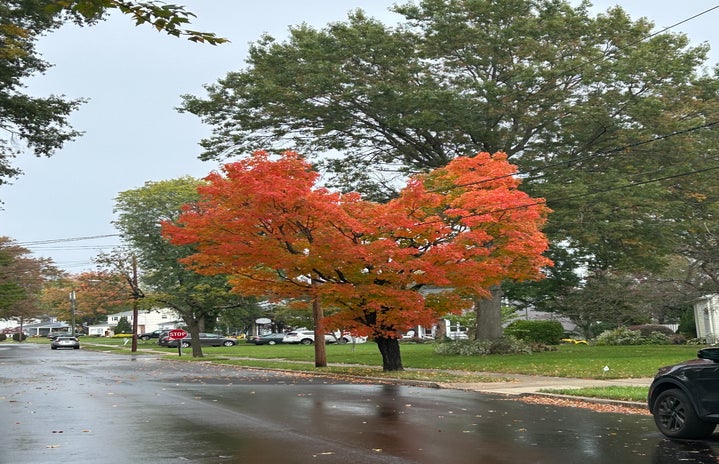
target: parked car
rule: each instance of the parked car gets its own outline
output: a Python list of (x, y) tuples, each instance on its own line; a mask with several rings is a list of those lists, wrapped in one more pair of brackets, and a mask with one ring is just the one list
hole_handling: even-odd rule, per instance
[[(226, 337), (212, 333), (200, 333), (199, 336), (201, 345), (206, 346), (233, 346), (237, 344), (237, 339)], [(180, 340), (174, 340), (169, 338), (169, 331), (168, 334), (161, 336), (158, 340), (159, 345), (167, 347), (178, 347), (179, 342), (183, 348), (191, 347), (191, 337), (189, 334), (184, 338)]]
[(154, 338), (159, 338), (162, 333), (167, 331), (165, 330), (167, 329), (159, 329), (151, 332), (145, 333), (138, 335), (138, 338), (146, 341), (151, 339)]
[(246, 343), (253, 343), (257, 345), (274, 345), (279, 343), (283, 343), (285, 335), (284, 333), (270, 333), (268, 334), (260, 335), (247, 338)]
[(350, 332), (346, 331), (341, 332), (337, 331), (327, 335), (333, 339), (329, 342), (332, 343), (336, 342), (340, 344), (353, 343), (357, 344), (366, 342), (368, 337), (364, 336), (353, 336)]
[(710, 436), (719, 422), (719, 347), (699, 349), (697, 358), (673, 365), (660, 368), (650, 386), (648, 397), (648, 407), (660, 432), (670, 438), (699, 439)]
[[(314, 331), (305, 329), (301, 329), (303, 330), (298, 330), (287, 333), (283, 338), (283, 343), (294, 344), (312, 345), (315, 341)], [(337, 342), (337, 338), (333, 335), (329, 334), (325, 334), (325, 343), (333, 343)]]
[(74, 336), (70, 335), (61, 335), (52, 339), (50, 345), (51, 349), (55, 350), (59, 348), (65, 348), (80, 349), (80, 343), (78, 338)]

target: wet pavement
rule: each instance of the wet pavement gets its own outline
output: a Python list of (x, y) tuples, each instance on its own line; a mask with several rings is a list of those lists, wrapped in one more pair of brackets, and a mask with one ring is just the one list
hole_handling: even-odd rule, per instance
[(617, 379), (586, 379), (510, 374), (477, 373), (477, 375), (484, 375), (489, 376), (496, 375), (504, 379), (510, 379), (510, 381), (500, 382), (460, 383), (444, 383), (439, 385), (443, 388), (451, 388), (489, 393), (495, 393), (509, 395), (536, 394), (545, 389), (569, 389), (591, 387), (626, 386), (634, 386), (647, 387), (652, 383), (653, 378)]
[(189, 363), (157, 359), (152, 355), (116, 355), (84, 351), (52, 351), (44, 345), (0, 345), (0, 462), (46, 463), (77, 460), (110, 464), (143, 461), (158, 463), (200, 463), (281, 462), (285, 464), (324, 463), (480, 463), (484, 464), (581, 462), (591, 463), (717, 463), (719, 441), (675, 442), (661, 437), (649, 416), (617, 414), (550, 405), (527, 404), (514, 398), (520, 389), (545, 388), (551, 379), (517, 379), (512, 390), (483, 392), (401, 385), (382, 385), (353, 380), (261, 371), (197, 362)]

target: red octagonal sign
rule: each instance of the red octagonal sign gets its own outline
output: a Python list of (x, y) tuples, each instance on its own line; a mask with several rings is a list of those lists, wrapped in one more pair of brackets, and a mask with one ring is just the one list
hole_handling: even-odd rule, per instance
[(168, 334), (169, 338), (174, 340), (177, 339), (182, 339), (186, 337), (188, 333), (185, 330), (181, 329), (172, 329), (174, 330), (170, 330)]

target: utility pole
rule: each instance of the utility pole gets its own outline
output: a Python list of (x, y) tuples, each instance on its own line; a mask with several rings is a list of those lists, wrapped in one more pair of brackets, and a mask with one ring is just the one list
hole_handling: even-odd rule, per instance
[(76, 316), (76, 294), (74, 288), (70, 292), (69, 296), (71, 308), (71, 336), (75, 336), (76, 329), (75, 331), (76, 322), (75, 318)]
[(132, 335), (132, 339), (131, 352), (137, 352), (138, 326), (138, 300), (143, 296), (138, 284), (137, 265), (136, 257), (133, 253), (132, 258), (132, 284), (133, 312)]

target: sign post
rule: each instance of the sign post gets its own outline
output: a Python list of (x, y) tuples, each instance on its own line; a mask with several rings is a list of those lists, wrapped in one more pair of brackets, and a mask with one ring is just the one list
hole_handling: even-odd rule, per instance
[(178, 356), (182, 356), (182, 340), (187, 336), (188, 332), (182, 329), (174, 329), (169, 331), (168, 335), (171, 340), (178, 340)]

